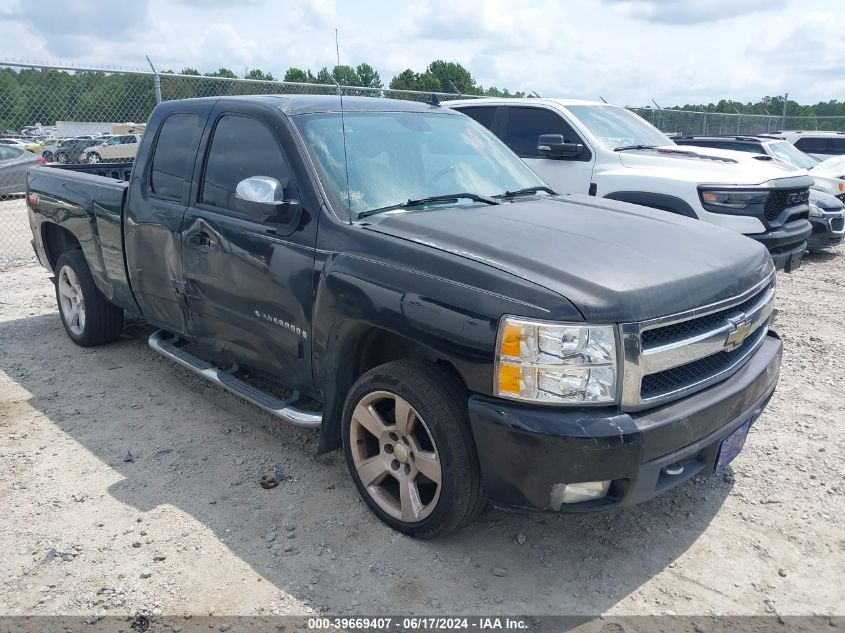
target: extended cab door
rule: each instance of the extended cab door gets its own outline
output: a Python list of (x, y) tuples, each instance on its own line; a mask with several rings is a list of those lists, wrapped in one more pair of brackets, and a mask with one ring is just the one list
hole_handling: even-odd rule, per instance
[(282, 227), (238, 209), (234, 193), (239, 182), (249, 177), (266, 176), (285, 184), (284, 199), (302, 201), (300, 187), (290, 167), (289, 154), (296, 151), (280, 110), (260, 103), (224, 101), (215, 108), (201, 147), (202, 159), (196, 166), (191, 202), (182, 225), (183, 263), (187, 300), (190, 311), (190, 338), (199, 346), (228, 360), (278, 377), (295, 388), (311, 386), (310, 340), (317, 211), (301, 205), (301, 218), (292, 226)]
[[(182, 246), (180, 233), (191, 187), (191, 178), (201, 136), (212, 106), (210, 102), (202, 105), (193, 104), (189, 110), (175, 105), (156, 109), (149, 121), (150, 138), (144, 143), (135, 163), (124, 214), (124, 237), (127, 269), (133, 292), (145, 319), (152, 324), (178, 334), (187, 334), (187, 310), (182, 272)], [(112, 137), (116, 140), (113, 145), (118, 145), (121, 137)]]
[[(595, 161), (595, 155), (590, 148), (560, 113), (543, 107), (520, 106), (499, 106), (505, 116), (497, 135), (543, 180), (559, 193), (588, 193)], [(565, 142), (583, 144), (584, 148), (579, 156), (572, 158), (551, 158), (541, 155), (537, 149), (538, 139), (541, 134), (562, 134)]]

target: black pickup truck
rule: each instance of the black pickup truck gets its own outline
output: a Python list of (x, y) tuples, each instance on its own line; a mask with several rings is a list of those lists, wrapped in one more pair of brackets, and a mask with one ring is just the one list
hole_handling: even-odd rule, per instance
[(106, 166), (120, 179), (52, 167), (35, 167), (28, 174), (28, 203), (37, 256), (54, 275), (60, 315), (70, 339), (85, 347), (119, 339), (125, 312), (160, 328), (148, 338), (153, 349), (287, 422), (319, 429), (319, 450), (343, 448), (352, 478), (372, 512), (392, 527), (421, 538), (441, 535), (467, 524), (486, 502), (514, 510), (573, 513), (603, 510), (644, 501), (697, 475), (724, 468), (738, 452), (777, 385), (782, 345), (771, 329), (776, 279), (771, 257), (760, 243), (724, 229), (638, 206), (583, 196), (557, 196), (490, 132), (464, 115), (440, 106), (364, 97), (340, 99), (332, 96), (259, 96), (169, 101), (154, 109), (130, 175)]

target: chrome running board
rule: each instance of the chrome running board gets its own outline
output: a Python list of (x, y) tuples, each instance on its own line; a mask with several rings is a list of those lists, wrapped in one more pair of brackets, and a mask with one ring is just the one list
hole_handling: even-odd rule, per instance
[(322, 421), (322, 413), (305, 411), (293, 406), (300, 396), (296, 391), (290, 399), (280, 399), (213, 365), (191, 354), (177, 345), (179, 338), (163, 330), (158, 330), (149, 336), (148, 343), (151, 348), (160, 354), (240, 397), (267, 412), (293, 425), (308, 428), (319, 428)]

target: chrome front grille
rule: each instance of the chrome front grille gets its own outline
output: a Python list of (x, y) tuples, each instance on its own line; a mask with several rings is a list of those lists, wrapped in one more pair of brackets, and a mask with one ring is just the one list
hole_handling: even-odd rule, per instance
[(764, 341), (774, 307), (775, 281), (773, 272), (767, 279), (739, 296), (708, 306), (683, 313), (641, 322), (622, 325), (624, 364), (622, 403), (624, 408), (632, 410), (655, 406), (697, 391), (724, 379), (739, 368)]
[(703, 316), (681, 321), (668, 325), (647, 329), (642, 332), (642, 347), (647, 350), (661, 345), (694, 337), (702, 333), (710, 331), (723, 325), (726, 319), (740, 312), (745, 312), (752, 309), (772, 287), (770, 283), (747, 299), (739, 304)]

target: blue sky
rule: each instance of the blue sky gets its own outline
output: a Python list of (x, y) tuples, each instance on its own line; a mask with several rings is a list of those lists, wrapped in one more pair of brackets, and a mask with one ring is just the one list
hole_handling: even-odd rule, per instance
[(841, 27), (842, 4), (833, 0), (487, 0), (419, 0), (412, 2), (305, 0), (294, 2), (272, 0), (128, 0), (0, 1), (0, 59), (144, 68), (147, 53), (160, 68), (194, 67), (206, 72), (225, 65), (241, 75), (247, 67), (264, 69), (280, 76), (289, 65), (317, 69), (335, 64), (334, 28), (340, 29), (341, 63), (370, 62), (386, 81), (406, 67), (420, 72), (434, 58), (462, 62), (482, 85), (539, 92), (543, 96), (599, 98), (626, 105), (645, 105), (653, 99), (663, 106), (731, 98), (745, 101), (789, 91), (791, 98), (803, 103), (842, 98), (845, 91), (845, 40)]

